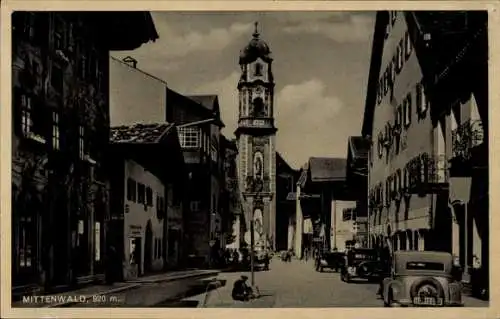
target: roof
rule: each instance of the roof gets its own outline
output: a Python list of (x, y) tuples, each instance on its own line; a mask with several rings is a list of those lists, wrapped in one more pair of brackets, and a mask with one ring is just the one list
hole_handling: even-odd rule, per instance
[(368, 154), (371, 146), (370, 141), (360, 136), (351, 136), (348, 140), (349, 145), (349, 149), (352, 153), (353, 158), (359, 158), (363, 159), (368, 158)]
[(246, 64), (251, 63), (260, 58), (267, 62), (272, 62), (271, 51), (267, 43), (260, 38), (260, 34), (257, 30), (257, 22), (255, 25), (255, 30), (250, 41), (240, 52), (239, 64)]
[(111, 128), (110, 141), (112, 143), (131, 143), (135, 144), (156, 143), (160, 142), (163, 137), (174, 127), (174, 123), (157, 123), (153, 124), (136, 124), (128, 126), (119, 126)]
[(344, 158), (332, 158), (314, 157), (309, 158), (309, 168), (312, 182), (333, 181), (344, 180), (346, 176), (346, 170), (347, 160)]
[(187, 97), (193, 100), (207, 109), (211, 111), (215, 111), (214, 109), (216, 101), (217, 101), (217, 95), (187, 95)]
[[(479, 11), (406, 11), (404, 15), (412, 43), (424, 76), (426, 83), (435, 84), (443, 74), (447, 72), (451, 65), (456, 64), (458, 60), (471, 41), (472, 31), (485, 29), (483, 13)], [(388, 11), (379, 11), (376, 16), (375, 29), (373, 39), (364, 117), (362, 127), (362, 136), (367, 137), (372, 135), (373, 118), (376, 100), (376, 92), (380, 74), (386, 27), (389, 20)]]
[(216, 95), (187, 95), (185, 96), (200, 105), (205, 109), (209, 111), (210, 111), (210, 113), (217, 117), (217, 124), (223, 127), (225, 126), (225, 125), (220, 118), (220, 114), (218, 102), (218, 96)]
[(120, 51), (128, 51), (136, 49), (142, 45), (151, 41), (155, 42), (159, 37), (152, 17), (150, 12), (139, 12), (135, 11), (121, 12), (102, 12), (93, 12), (89, 14), (83, 13), (79, 13), (80, 15), (84, 14), (88, 19), (86, 23), (95, 28), (103, 42), (109, 50)]

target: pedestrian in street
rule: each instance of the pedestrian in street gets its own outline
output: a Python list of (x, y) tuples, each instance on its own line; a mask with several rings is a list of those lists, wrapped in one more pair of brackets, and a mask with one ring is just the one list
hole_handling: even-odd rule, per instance
[(390, 241), (389, 237), (388, 239), (387, 237), (379, 251), (379, 257), (381, 268), (380, 278), (378, 292), (377, 290), (377, 295), (382, 296), (383, 292), (383, 283), (384, 279), (390, 276), (391, 269), (392, 263), (392, 251)]
[(118, 255), (116, 250), (114, 246), (110, 245), (108, 248), (107, 252), (106, 269), (106, 282), (108, 285), (112, 285), (117, 279), (118, 269), (117, 269)]
[(252, 288), (247, 284), (248, 277), (242, 274), (241, 278), (236, 281), (235, 282), (233, 286), (232, 292), (232, 296), (233, 300), (242, 301), (248, 301), (254, 297)]

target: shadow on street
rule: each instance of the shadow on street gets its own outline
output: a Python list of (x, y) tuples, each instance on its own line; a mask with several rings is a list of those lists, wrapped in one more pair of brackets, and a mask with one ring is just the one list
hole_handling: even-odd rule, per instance
[(198, 307), (199, 301), (193, 300), (185, 300), (183, 299), (206, 293), (216, 289), (219, 289), (225, 286), (228, 280), (219, 280), (220, 286), (211, 285), (209, 284), (214, 282), (210, 280), (200, 280), (197, 285), (194, 286), (185, 293), (180, 296), (176, 296), (175, 298), (170, 298), (162, 301), (154, 305), (153, 307), (184, 308), (193, 308)]

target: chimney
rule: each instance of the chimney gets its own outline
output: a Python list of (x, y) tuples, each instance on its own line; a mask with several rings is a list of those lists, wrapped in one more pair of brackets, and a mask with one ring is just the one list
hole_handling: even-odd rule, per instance
[(128, 65), (134, 68), (138, 67), (137, 66), (137, 60), (131, 57), (132, 56), (128, 56), (124, 58), (123, 61), (124, 62)]

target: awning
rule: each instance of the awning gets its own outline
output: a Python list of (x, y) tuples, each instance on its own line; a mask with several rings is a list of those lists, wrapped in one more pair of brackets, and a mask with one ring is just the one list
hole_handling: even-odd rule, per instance
[(466, 203), (470, 201), (471, 186), (472, 178), (468, 177), (451, 177), (449, 181), (449, 200), (451, 204), (457, 201), (462, 203)]

